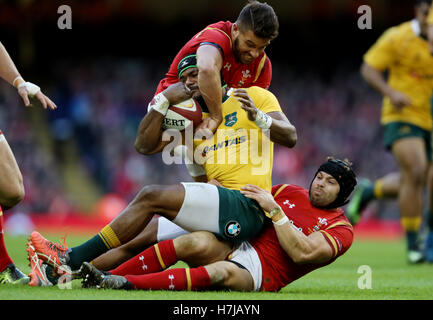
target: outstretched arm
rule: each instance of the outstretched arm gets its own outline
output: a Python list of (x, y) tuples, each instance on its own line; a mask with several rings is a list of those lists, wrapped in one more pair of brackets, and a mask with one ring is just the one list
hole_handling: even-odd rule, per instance
[(262, 189), (254, 185), (247, 185), (241, 189), (241, 193), (248, 197), (257, 201), (264, 211), (269, 212), (281, 246), (294, 262), (298, 264), (311, 263), (323, 263), (330, 260), (333, 255), (332, 249), (324, 237), (320, 232), (314, 232), (308, 236), (300, 231), (292, 224), (269, 192)]
[(44, 108), (44, 109), (49, 108), (53, 110), (57, 108), (54, 102), (49, 99), (48, 97), (43, 94), (38, 86), (32, 83), (25, 81), (20, 74), (11, 58), (3, 45), (0, 42), (0, 77), (18, 89), (18, 93), (22, 98), (26, 106), (31, 106), (29, 98), (33, 98), (34, 97), (38, 99)]
[(248, 119), (254, 122), (262, 129), (270, 129), (270, 139), (271, 141), (290, 148), (294, 147), (297, 141), (297, 134), (296, 129), (282, 112), (270, 112), (265, 114), (255, 106), (255, 104), (245, 89), (235, 89), (234, 94), (233, 94), (241, 104), (241, 108), (247, 111)]
[(361, 74), (365, 81), (384, 96), (388, 96), (391, 102), (394, 106), (398, 108), (402, 108), (407, 105), (411, 105), (411, 100), (406, 95), (391, 88), (388, 84), (382, 72), (374, 68), (368, 64), (364, 62), (361, 67)]
[(199, 127), (208, 129), (213, 132), (214, 132), (222, 120), (222, 100), (221, 83), (220, 72), (223, 60), (221, 54), (217, 48), (211, 45), (202, 45), (197, 50), (197, 66), (199, 70), (198, 77), (198, 84), (201, 94), (205, 101), (210, 113), (209, 117), (203, 120)]

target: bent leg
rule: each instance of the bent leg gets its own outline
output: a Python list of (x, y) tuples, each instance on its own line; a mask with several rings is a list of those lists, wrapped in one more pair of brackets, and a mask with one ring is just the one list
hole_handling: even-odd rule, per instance
[(158, 220), (160, 219), (156, 218), (151, 220), (149, 224), (144, 228), (142, 232), (138, 234), (135, 238), (119, 247), (110, 250), (104, 254), (98, 257), (92, 261), (93, 265), (100, 270), (111, 270), (138, 254), (140, 252), (149, 247), (157, 242)]
[[(401, 223), (406, 232), (407, 244), (408, 251), (418, 251), (418, 235), (422, 220), (423, 208), (423, 192), (426, 180), (425, 173), (427, 169), (427, 158), (425, 150), (425, 143), (423, 139), (415, 137), (411, 137), (398, 140), (392, 145), (392, 151), (397, 161), (400, 168), (401, 176), (399, 193), (398, 197), (401, 214)], [(409, 260), (413, 259), (408, 256)]]
[(0, 177), (0, 204), (4, 209), (13, 207), (21, 201), (24, 197), (24, 188), (22, 175), (12, 151), (7, 141), (4, 137), (0, 130)]
[(233, 290), (240, 291), (254, 291), (254, 282), (250, 272), (245, 269), (239, 267), (233, 263), (228, 261), (221, 261), (205, 266), (211, 280), (211, 286)]

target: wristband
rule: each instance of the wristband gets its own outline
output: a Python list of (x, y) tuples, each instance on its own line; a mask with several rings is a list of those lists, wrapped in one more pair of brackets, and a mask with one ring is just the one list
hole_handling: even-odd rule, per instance
[(160, 93), (156, 95), (149, 104), (148, 109), (150, 111), (152, 109), (164, 115), (165, 116), (170, 105), (170, 104), (166, 97), (161, 93)]
[(17, 87), (15, 83), (18, 82), (16, 81), (20, 79), (24, 82), (23, 83), (25, 82), (23, 78), (21, 76), (17, 76), (13, 81), (12, 84), (14, 87)]
[(280, 226), (284, 224), (289, 221), (288, 217), (285, 215), (284, 217), (275, 222), (274, 220), (273, 223), (274, 224)]
[(280, 211), (282, 212), (282, 210), (280, 206), (277, 206), (277, 207), (271, 210), (268, 214), (269, 217), (271, 218)]
[(260, 110), (257, 110), (257, 113), (255, 121), (256, 125), (263, 130), (269, 129), (271, 127), (272, 123), (272, 117), (271, 117)]
[(30, 82), (25, 82), (18, 85), (17, 89), (19, 89), (23, 87), (27, 90), (28, 94), (30, 97), (34, 97), (40, 90), (40, 87)]

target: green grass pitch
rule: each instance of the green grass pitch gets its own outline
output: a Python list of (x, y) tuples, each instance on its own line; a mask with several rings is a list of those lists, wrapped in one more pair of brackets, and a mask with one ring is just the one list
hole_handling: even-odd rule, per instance
[[(57, 300), (61, 299), (70, 300), (134, 300), (138, 299), (147, 300), (309, 300), (344, 299), (355, 300), (373, 299), (378, 300), (431, 300), (433, 284), (433, 264), (407, 265), (405, 258), (405, 244), (403, 240), (394, 241), (368, 240), (355, 240), (350, 250), (331, 265), (313, 272), (287, 286), (277, 293), (250, 293), (215, 291), (193, 292), (147, 291), (122, 291), (110, 290), (82, 289), (80, 281), (75, 279), (72, 283), (72, 289), (61, 289), (57, 286), (48, 288), (35, 288), (27, 286), (18, 286), (6, 285), (0, 286), (0, 300)], [(10, 237), (6, 236), (6, 243), (11, 256), (24, 273), (29, 271), (25, 248), (26, 237)], [(371, 288), (360, 289), (358, 284), (369, 284), (364, 281), (366, 274), (360, 266), (368, 266), (371, 271)], [(68, 236), (68, 243), (71, 247), (81, 243), (90, 237), (76, 236)], [(56, 235), (46, 235), (51, 240), (56, 241), (60, 238)], [(179, 262), (178, 267), (184, 265)]]

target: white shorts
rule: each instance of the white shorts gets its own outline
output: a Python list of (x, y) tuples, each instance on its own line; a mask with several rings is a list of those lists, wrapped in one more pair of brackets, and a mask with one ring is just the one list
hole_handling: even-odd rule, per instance
[(262, 268), (260, 260), (258, 255), (256, 251), (248, 241), (245, 241), (240, 244), (238, 248), (234, 250), (230, 256), (229, 255), (229, 260), (235, 261), (240, 264), (248, 270), (252, 277), (254, 282), (254, 291), (261, 291), (262, 275)]
[(191, 232), (194, 231), (208, 231), (214, 233), (219, 233), (219, 195), (217, 187), (213, 185), (205, 183), (182, 183), (185, 189), (185, 197), (182, 206), (173, 222), (184, 229)]
[(173, 239), (184, 234), (187, 234), (188, 232), (174, 223), (164, 217), (158, 217), (157, 241), (160, 242), (164, 240)]

